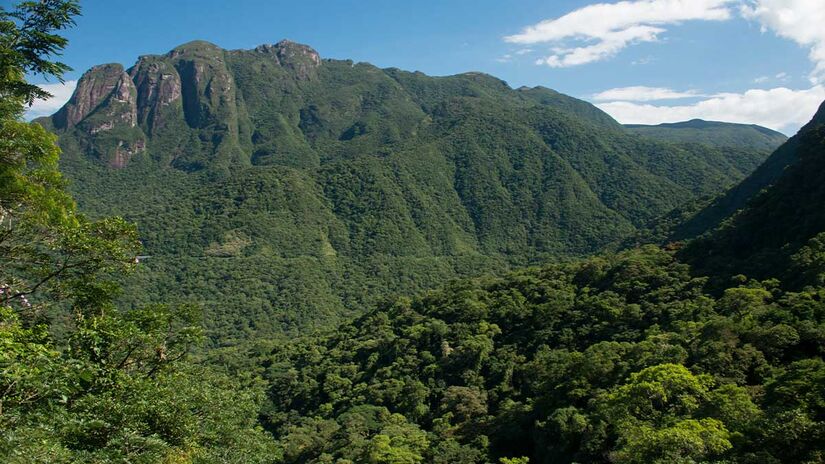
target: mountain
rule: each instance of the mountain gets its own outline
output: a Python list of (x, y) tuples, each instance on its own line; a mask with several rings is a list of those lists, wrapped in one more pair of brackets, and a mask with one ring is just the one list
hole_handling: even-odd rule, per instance
[(622, 252), (518, 271), (502, 276), (459, 281), (415, 297), (390, 301), (331, 332), (303, 338), (289, 345), (271, 345), (233, 353), (239, 370), (263, 369), (271, 392), (261, 420), (276, 437), (286, 463), (322, 463), (335, 459), (361, 463), (380, 445), (386, 456), (405, 456), (412, 462), (461, 463), (739, 463), (822, 462), (825, 425), (825, 343), (825, 103), (812, 121), (782, 147), (751, 177), (732, 190), (742, 192), (759, 182), (765, 182), (742, 207), (705, 235), (669, 250), (649, 245)]
[[(744, 273), (762, 278), (777, 277), (803, 284), (811, 283), (821, 279), (820, 271), (825, 271), (822, 261), (822, 233), (825, 229), (825, 218), (821, 206), (825, 200), (825, 103), (812, 120), (795, 136), (779, 149), (753, 174), (682, 227), (682, 231), (708, 218), (714, 218), (741, 205), (740, 209), (722, 222), (720, 226), (694, 242), (683, 252), (685, 257), (700, 264), (705, 271), (720, 272), (727, 275), (733, 273)], [(815, 268), (814, 275), (800, 275), (795, 267), (801, 260), (807, 268)]]
[(203, 304), (213, 340), (225, 342), (329, 325), (394, 293), (408, 293), (434, 287), (450, 279), (557, 257), (590, 254), (689, 199), (716, 194), (748, 175), (753, 163), (725, 148), (686, 143), (664, 143), (631, 134), (594, 106), (545, 88), (512, 88), (499, 79), (480, 73), (435, 77), (344, 60), (323, 59), (311, 47), (287, 41), (246, 50), (226, 50), (198, 40), (161, 55), (141, 56), (130, 69), (115, 63), (94, 67), (82, 76), (70, 101), (53, 116), (38, 121), (57, 133), (64, 153), (60, 163), (81, 209), (91, 216), (121, 215), (137, 223), (146, 252), (139, 271), (127, 281), (123, 303), (134, 306), (156, 301), (187, 300)]
[[(727, 219), (746, 206), (746, 204), (763, 190), (774, 184), (784, 173), (786, 169), (798, 161), (801, 148), (800, 142), (810, 130), (816, 129), (824, 117), (821, 108), (813, 119), (795, 135), (779, 146), (757, 167), (743, 180), (720, 195), (701, 197), (686, 202), (663, 216), (652, 221), (633, 236), (623, 241), (624, 247), (633, 246), (646, 243), (658, 243), (662, 244), (693, 239), (717, 228)], [(748, 128), (753, 126), (742, 126)]]
[(689, 121), (674, 123), (665, 123), (657, 125), (625, 125), (626, 130), (635, 134), (663, 141), (700, 143), (714, 146), (749, 149), (754, 149), (762, 151), (773, 151), (786, 141), (788, 137), (781, 133), (761, 126), (720, 122), (694, 119)]

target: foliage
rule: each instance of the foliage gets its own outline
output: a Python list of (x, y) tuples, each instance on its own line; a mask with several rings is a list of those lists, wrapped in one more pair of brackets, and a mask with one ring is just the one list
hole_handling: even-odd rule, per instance
[(67, 46), (67, 40), (56, 32), (74, 24), (74, 17), (81, 12), (77, 1), (56, 0), (24, 1), (10, 11), (0, 6), (0, 103), (0, 113), (17, 115), (22, 112), (19, 103), (32, 104), (35, 99), (51, 96), (39, 87), (24, 80), (26, 73), (61, 79), (63, 74), (71, 69), (62, 62), (50, 61), (53, 56), (58, 55)]
[(153, 306), (121, 313), (112, 302), (118, 289), (114, 281), (133, 267), (139, 247), (134, 226), (117, 217), (90, 221), (78, 213), (57, 169), (58, 150), (54, 138), (39, 125), (19, 121), (24, 104), (45, 95), (23, 80), (24, 72), (37, 72), (59, 77), (66, 67), (49, 59), (66, 45), (63, 38), (52, 33), (69, 24), (78, 11), (75, 1), (24, 2), (11, 12), (0, 11), (0, 148), (0, 460), (10, 463), (155, 462), (271, 462), (278, 457), (270, 439), (255, 422), (261, 398), (260, 390), (185, 359), (203, 337), (197, 308)]
[(268, 405), (263, 409), (264, 424), (278, 439), (286, 462), (326, 462), (342, 459), (358, 462), (369, 442), (393, 447), (411, 445), (381, 437), (388, 426), (403, 426), (411, 438), (424, 432), (429, 445), (421, 455), (425, 462), (491, 462), (523, 455), (533, 462), (818, 462), (823, 451), (819, 437), (823, 428), (821, 380), (825, 315), (821, 288), (792, 293), (778, 288), (775, 281), (758, 282), (745, 279), (716, 298), (704, 290), (707, 279), (692, 277), (690, 268), (659, 248), (648, 247), (619, 254), (519, 271), (498, 279), (490, 277), (454, 283), (412, 299), (399, 298), (332, 332), (249, 351), (236, 347), (222, 354), (222, 362), (263, 374), (270, 386)]
[[(119, 214), (137, 223), (148, 257), (128, 284), (121, 303), (133, 307), (165, 301), (194, 301), (206, 306), (209, 337), (215, 345), (236, 343), (256, 337), (277, 337), (319, 327), (330, 327), (387, 296), (420, 292), (454, 278), (479, 275), (485, 272), (592, 253), (687, 200), (700, 195), (714, 195), (749, 172), (765, 154), (736, 152), (718, 147), (658, 142), (628, 134), (618, 123), (592, 105), (544, 88), (511, 88), (503, 81), (477, 72), (439, 78), (342, 60), (311, 60), (311, 48), (287, 42), (245, 50), (227, 51), (198, 40), (163, 55), (141, 57), (128, 74), (134, 87), (136, 127), (121, 125), (122, 101), (102, 95), (81, 121), (70, 127), (65, 116), (74, 103), (40, 123), (58, 133), (65, 154), (60, 164), (83, 211), (96, 217)], [(78, 86), (91, 89), (96, 82), (117, 82), (123, 71), (119, 65), (106, 65), (87, 71)], [(147, 146), (121, 169), (110, 168), (110, 152), (120, 145), (131, 146), (145, 134)]]

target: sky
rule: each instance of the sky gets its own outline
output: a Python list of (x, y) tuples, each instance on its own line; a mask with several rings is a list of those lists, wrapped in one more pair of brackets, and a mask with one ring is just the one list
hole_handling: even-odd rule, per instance
[[(278, 0), (140, 0), (83, 0), (83, 15), (65, 35), (71, 40), (61, 60), (73, 67), (64, 85), (33, 77), (55, 96), (51, 100), (37, 102), (27, 115), (31, 117), (54, 113), (70, 96), (77, 79), (92, 65), (116, 61), (129, 68), (141, 54), (163, 54), (180, 44), (197, 39), (207, 40), (227, 49), (246, 49), (286, 38), (312, 46), (325, 58), (349, 59), (435, 75), (447, 75), (470, 71), (486, 72), (507, 81), (512, 87), (541, 85), (594, 103), (622, 123), (656, 124), (697, 118), (762, 125), (792, 135), (813, 116), (825, 94), (825, 0), (637, 0), (617, 1), (567, 0), (357, 0), (282, 1)], [(0, 0), (0, 5), (8, 8), (12, 0)]]

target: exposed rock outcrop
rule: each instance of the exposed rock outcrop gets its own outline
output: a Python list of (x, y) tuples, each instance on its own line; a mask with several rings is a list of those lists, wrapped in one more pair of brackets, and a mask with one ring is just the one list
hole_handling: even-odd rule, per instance
[(129, 74), (136, 87), (138, 96), (137, 101), (137, 118), (140, 125), (144, 127), (146, 133), (151, 134), (162, 128), (169, 110), (180, 104), (181, 94), (181, 81), (177, 70), (167, 62), (155, 56), (142, 56), (134, 67), (130, 69)]
[(146, 137), (138, 126), (138, 92), (131, 77), (120, 64), (107, 64), (92, 68), (81, 77), (71, 99), (53, 118), (54, 127), (58, 129), (76, 131), (82, 144), (88, 152), (113, 168), (123, 168), (134, 155), (146, 149)]
[(290, 69), (295, 72), (296, 77), (303, 80), (308, 80), (314, 77), (314, 73), (316, 68), (321, 65), (321, 58), (317, 51), (306, 45), (296, 43), (289, 40), (283, 40), (275, 44), (264, 44), (256, 47), (255, 51), (272, 55), (277, 62), (282, 66)]
[(236, 61), (266, 55), (285, 71), (279, 78), (296, 83), (314, 79), (322, 62), (318, 53), (310, 47), (286, 40), (273, 44), (260, 46), (253, 50), (228, 52), (209, 42), (195, 41), (184, 44), (163, 55), (142, 55), (133, 67), (125, 71), (121, 64), (108, 64), (94, 67), (83, 75), (70, 101), (52, 117), (52, 125), (58, 130), (78, 132), (85, 151), (113, 168), (123, 168), (135, 155), (149, 148), (149, 141), (159, 137), (165, 141), (162, 152), (154, 154), (157, 159), (187, 170), (217, 165), (227, 166), (234, 162), (249, 163), (253, 146), (251, 124), (243, 96), (239, 92), (235, 81)]
[[(121, 64), (106, 64), (93, 67), (82, 76), (73, 95), (69, 101), (54, 117), (56, 127), (62, 129), (70, 128), (76, 126), (109, 100), (121, 104), (118, 112), (110, 116), (117, 118), (117, 123), (127, 124), (131, 127), (136, 126), (137, 116), (137, 93), (131, 78), (124, 70)], [(116, 121), (109, 121), (101, 125), (89, 128), (90, 131), (98, 132), (113, 127)]]

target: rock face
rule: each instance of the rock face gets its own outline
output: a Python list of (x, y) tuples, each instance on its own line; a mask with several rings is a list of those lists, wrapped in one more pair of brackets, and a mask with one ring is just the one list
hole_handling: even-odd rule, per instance
[(137, 103), (135, 99), (136, 93), (134, 85), (130, 77), (120, 64), (106, 64), (93, 67), (82, 76), (73, 95), (69, 101), (55, 116), (55, 127), (63, 129), (74, 127), (106, 102), (110, 100), (122, 104), (124, 111), (117, 112), (117, 119), (90, 129), (95, 132), (107, 130), (104, 126), (112, 127), (116, 123), (123, 123), (132, 126), (136, 125), (136, 115)]
[(287, 40), (283, 40), (275, 44), (266, 44), (256, 47), (255, 52), (272, 55), (277, 62), (281, 65), (292, 70), (299, 79), (308, 80), (314, 76), (315, 69), (321, 65), (321, 59), (319, 55), (315, 50), (308, 46)]
[(123, 168), (133, 156), (145, 150), (146, 146), (146, 137), (138, 126), (138, 92), (131, 77), (120, 64), (107, 64), (92, 68), (82, 76), (71, 99), (53, 118), (54, 128), (70, 131), (75, 131), (82, 146), (112, 168)]
[(152, 150), (152, 139), (177, 140), (175, 146), (164, 145), (154, 156), (179, 168), (193, 171), (211, 165), (229, 165), (236, 162), (249, 163), (252, 135), (247, 128), (251, 126), (245, 103), (238, 93), (231, 62), (267, 54), (280, 70), (280, 77), (296, 82), (313, 80), (322, 62), (317, 52), (308, 46), (284, 40), (273, 45), (262, 45), (253, 50), (228, 52), (208, 42), (196, 41), (179, 46), (166, 54), (141, 56), (135, 65), (127, 71), (119, 64), (108, 64), (94, 67), (83, 75), (70, 101), (52, 117), (52, 124), (58, 130), (75, 132), (85, 150), (113, 168), (122, 168), (137, 154)]
[(129, 72), (130, 77), (133, 81), (137, 90), (137, 119), (140, 125), (146, 128), (147, 134), (151, 135), (156, 131), (162, 129), (166, 114), (180, 106), (181, 90), (180, 76), (174, 67), (162, 60), (152, 56), (143, 56)]

